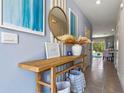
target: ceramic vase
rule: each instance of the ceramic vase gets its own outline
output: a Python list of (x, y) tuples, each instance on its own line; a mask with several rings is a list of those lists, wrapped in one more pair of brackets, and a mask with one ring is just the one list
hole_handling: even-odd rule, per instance
[(80, 56), (82, 51), (82, 46), (78, 44), (76, 44), (72, 46), (72, 52), (74, 56)]

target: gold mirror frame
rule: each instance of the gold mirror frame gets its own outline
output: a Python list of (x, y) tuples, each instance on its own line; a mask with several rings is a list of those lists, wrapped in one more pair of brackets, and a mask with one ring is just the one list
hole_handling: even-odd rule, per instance
[[(56, 6), (52, 8), (49, 13), (48, 20), (49, 27), (55, 39), (56, 38), (59, 42), (60, 40), (56, 37), (58, 36), (55, 36), (54, 32), (51, 27), (50, 25), (51, 23), (51, 17), (50, 17), (52, 13), (53, 10), (57, 8), (64, 14), (66, 22), (67, 28), (67, 34), (69, 34), (69, 24), (67, 16), (63, 9), (60, 7)], [(63, 35), (64, 35), (64, 34), (63, 33)], [(61, 34), (61, 36), (62, 36), (62, 35)]]

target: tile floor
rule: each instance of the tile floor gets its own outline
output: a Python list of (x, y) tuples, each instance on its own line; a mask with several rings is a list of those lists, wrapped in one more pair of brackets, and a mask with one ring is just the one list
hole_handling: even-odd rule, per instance
[(85, 90), (85, 93), (120, 93), (124, 93), (124, 92), (122, 92), (122, 89), (118, 78), (117, 73), (114, 67), (114, 64), (110, 62), (103, 62), (103, 60), (99, 58), (95, 58), (93, 59), (93, 63), (90, 69), (89, 67), (88, 70), (86, 72), (86, 76), (87, 86)]

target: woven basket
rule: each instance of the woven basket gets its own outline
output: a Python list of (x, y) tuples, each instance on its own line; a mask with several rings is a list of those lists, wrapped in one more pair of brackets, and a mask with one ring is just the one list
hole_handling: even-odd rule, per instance
[(76, 93), (83, 93), (84, 91), (84, 87), (85, 89), (86, 85), (84, 74), (80, 71), (75, 70), (71, 70), (69, 76), (70, 81), (71, 85), (71, 92)]

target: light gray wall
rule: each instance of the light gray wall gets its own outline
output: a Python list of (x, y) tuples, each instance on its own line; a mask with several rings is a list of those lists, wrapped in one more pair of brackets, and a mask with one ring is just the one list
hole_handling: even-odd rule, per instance
[[(75, 0), (67, 0), (67, 15), (69, 20), (69, 9), (70, 7), (72, 11), (75, 12), (78, 17), (79, 21), (78, 19), (78, 35), (81, 36), (79, 35), (84, 36), (85, 31), (85, 27), (89, 28), (91, 31), (91, 38), (92, 36), (92, 24), (90, 22), (81, 10), (78, 6), (74, 1)], [(73, 46), (67, 46), (67, 50), (71, 50), (71, 47)]]
[(92, 32), (92, 26), (90, 22), (81, 10), (76, 4), (74, 1), (75, 0), (67, 0), (67, 15), (69, 15), (69, 8), (71, 8), (71, 9), (78, 17), (78, 35), (80, 35), (84, 36), (85, 27), (89, 28)]
[[(124, 91), (124, 9), (122, 10), (121, 10), (119, 22), (118, 21), (119, 25), (119, 31), (118, 29), (119, 33), (119, 56), (118, 69), (118, 73), (122, 86)], [(124, 3), (124, 0), (123, 1)]]
[[(45, 42), (50, 41), (49, 29), (48, 25), (46, 25), (46, 36), (44, 37), (31, 34), (18, 32), (17, 31), (2, 29), (0, 27), (0, 32), (6, 32), (15, 33), (19, 35), (19, 44), (15, 45), (16, 44), (2, 44), (0, 43), (0, 77), (0, 93), (35, 93), (35, 73), (30, 72), (19, 68), (18, 65), (18, 63), (29, 60), (40, 59), (44, 59), (45, 57), (44, 41)], [(50, 9), (50, 0), (46, 0), (46, 24), (49, 24), (47, 19), (48, 17), (48, 13)]]
[[(40, 59), (38, 58), (44, 59), (45, 57), (45, 53), (44, 42), (48, 42), (50, 41), (50, 37), (48, 23), (48, 15), (50, 8), (50, 0), (46, 0), (46, 36), (44, 37), (31, 34), (19, 32), (11, 30), (3, 29), (0, 28), (0, 32), (6, 32), (15, 33), (19, 35), (19, 44), (15, 45), (16, 44), (2, 44), (0, 43), (0, 80), (0, 93), (36, 93), (35, 90), (35, 73), (24, 70), (18, 67), (18, 64), (21, 62), (29, 60)], [(85, 25), (90, 26), (92, 25), (90, 23), (80, 10), (75, 4), (72, 0), (67, 0), (68, 3), (67, 8), (70, 7), (76, 11), (79, 16), (80, 21), (79, 22), (79, 31), (83, 36), (84, 27)], [(45, 88), (45, 92), (43, 93), (49, 93), (49, 89)], [(45, 80), (48, 79), (47, 81), (49, 80), (45, 74)]]

